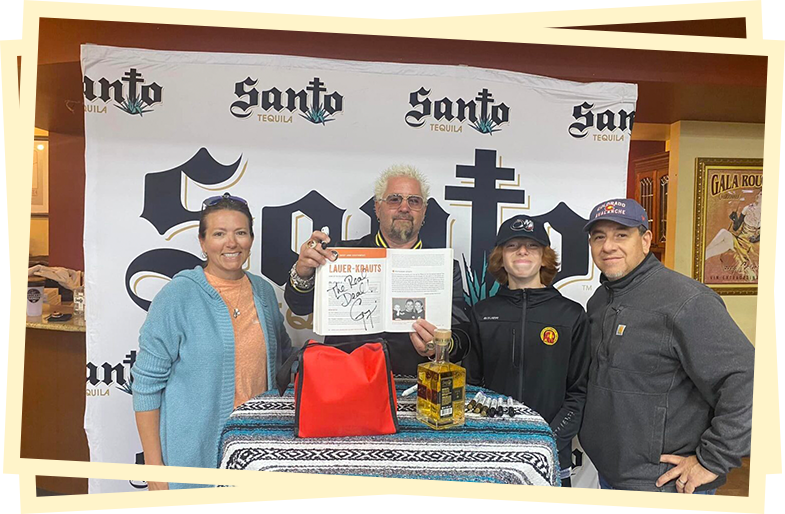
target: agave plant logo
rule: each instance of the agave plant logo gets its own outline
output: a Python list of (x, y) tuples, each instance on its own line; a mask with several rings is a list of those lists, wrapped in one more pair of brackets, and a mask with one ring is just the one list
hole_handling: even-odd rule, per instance
[(145, 113), (152, 112), (151, 107), (155, 104), (162, 102), (163, 96), (163, 88), (155, 82), (147, 83), (141, 73), (135, 68), (131, 68), (125, 73), (122, 78), (111, 82), (103, 77), (96, 81), (86, 75), (83, 78), (83, 92), (86, 102), (86, 108), (88, 102), (93, 103), (98, 99), (106, 103), (113, 102), (117, 108), (128, 114), (141, 116)]
[(117, 388), (118, 389), (127, 394), (132, 395), (131, 385), (132, 381), (132, 378), (131, 381), (125, 383), (121, 385), (116, 386)]
[(494, 296), (501, 285), (497, 282), (493, 282), (490, 286), (486, 274), (487, 274), (488, 262), (487, 256), (485, 253), (480, 277), (473, 268), (467, 264), (465, 256), (463, 256), (463, 268), (466, 278), (466, 282), (468, 291), (464, 291), (464, 298), (468, 306), (473, 306), (478, 302), (487, 298)]
[(152, 109), (145, 109), (147, 104), (140, 98), (130, 98), (124, 101), (121, 105), (116, 105), (116, 107), (125, 112), (132, 115), (136, 115), (143, 116), (144, 113), (148, 112), (152, 112)]
[(484, 117), (479, 120), (472, 122), (471, 127), (482, 134), (492, 134), (501, 130), (498, 126), (495, 121), (487, 117)]
[(332, 114), (326, 111), (321, 104), (316, 107), (312, 107), (308, 110), (306, 114), (298, 114), (303, 118), (315, 124), (321, 124), (323, 125), (330, 121), (334, 121), (334, 118), (331, 118)]

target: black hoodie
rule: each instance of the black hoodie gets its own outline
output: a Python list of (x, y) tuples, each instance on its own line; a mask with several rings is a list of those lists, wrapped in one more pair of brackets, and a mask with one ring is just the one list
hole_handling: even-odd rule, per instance
[(585, 312), (579, 304), (564, 297), (552, 286), (536, 289), (511, 290), (506, 286), (501, 286), (497, 294), (474, 305), (470, 318), (471, 350), (465, 362), (468, 382), (514, 398), (536, 411), (550, 424), (557, 441), (561, 466), (564, 470), (571, 465), (571, 441), (579, 429), (585, 400), (589, 357), (589, 323)]

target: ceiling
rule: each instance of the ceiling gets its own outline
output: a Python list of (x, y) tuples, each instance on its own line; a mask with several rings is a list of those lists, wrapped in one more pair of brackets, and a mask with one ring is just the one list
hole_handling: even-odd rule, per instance
[[(765, 118), (767, 57), (548, 45), (283, 31), (57, 19), (40, 19), (36, 111), (36, 126), (51, 132), (83, 135), (82, 76), (79, 60), (80, 45), (85, 43), (155, 49), (222, 52), (263, 53), (359, 60), (439, 64), (458, 64), (508, 70), (583, 82), (612, 81), (637, 83), (639, 88), (635, 122), (665, 123), (686, 120), (763, 123)], [(746, 30), (743, 17), (724, 20), (702, 20), (585, 27), (581, 29), (736, 37), (744, 37)]]

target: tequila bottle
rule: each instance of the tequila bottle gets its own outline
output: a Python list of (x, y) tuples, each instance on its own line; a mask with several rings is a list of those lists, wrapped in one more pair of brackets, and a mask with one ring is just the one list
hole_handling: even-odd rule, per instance
[(435, 360), (427, 363), (423, 363), (418, 366), (418, 392), (416, 417), (420, 421), (437, 430), (463, 425), (465, 420), (465, 394), (466, 372), (464, 368), (456, 364), (449, 362), (449, 348), (451, 340), (451, 330), (436, 329), (434, 341), (436, 348)]

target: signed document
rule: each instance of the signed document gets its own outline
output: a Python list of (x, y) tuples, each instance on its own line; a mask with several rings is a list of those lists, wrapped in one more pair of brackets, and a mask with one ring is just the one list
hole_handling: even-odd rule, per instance
[(338, 253), (338, 259), (317, 268), (316, 275), (314, 305), (314, 331), (320, 335), (372, 334), (382, 332), (413, 332), (412, 323), (421, 317), (440, 328), (449, 328), (451, 323), (453, 272), (453, 260), (452, 249), (434, 249), (402, 250), (379, 248), (334, 248)]

